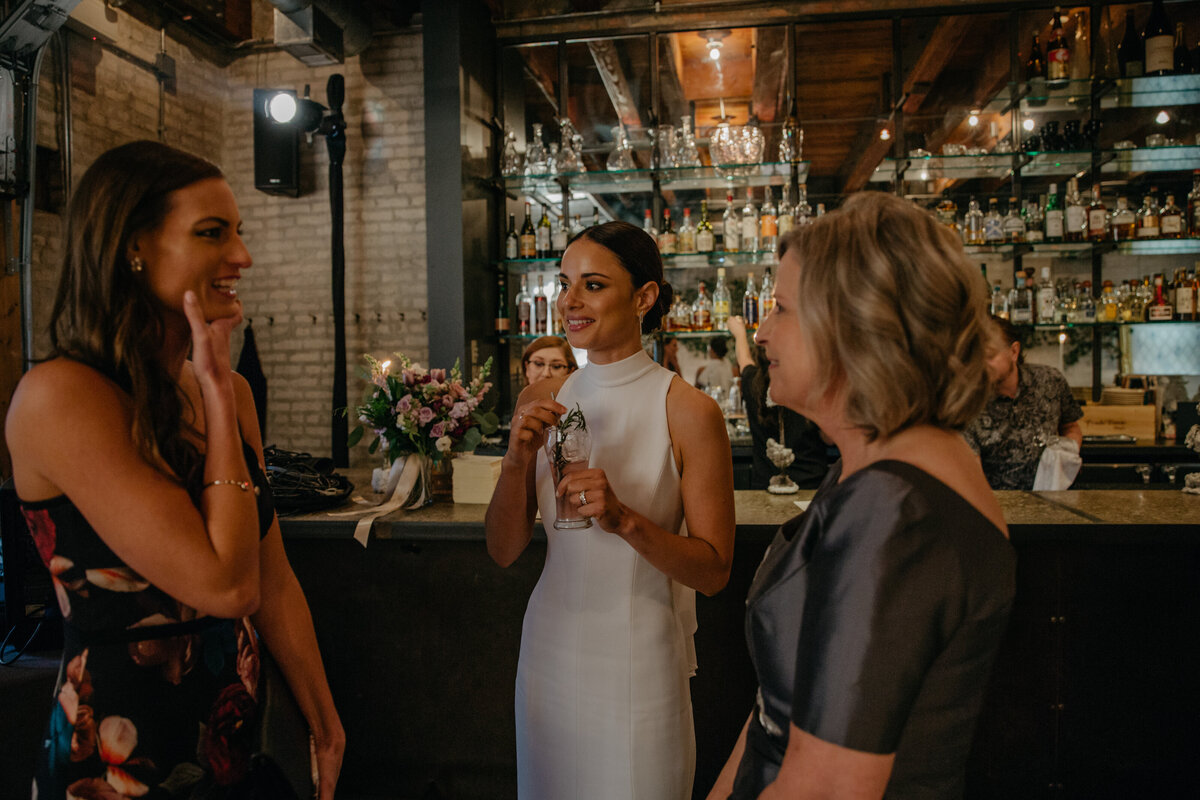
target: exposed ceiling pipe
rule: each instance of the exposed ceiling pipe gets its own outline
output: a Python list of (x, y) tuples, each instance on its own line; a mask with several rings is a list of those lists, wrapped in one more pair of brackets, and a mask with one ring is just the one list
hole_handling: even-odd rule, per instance
[(369, 18), (362, 8), (362, 2), (356, 3), (349, 0), (270, 0), (273, 6), (286, 15), (290, 15), (314, 6), (343, 30), (344, 56), (358, 55), (371, 41), (373, 29)]

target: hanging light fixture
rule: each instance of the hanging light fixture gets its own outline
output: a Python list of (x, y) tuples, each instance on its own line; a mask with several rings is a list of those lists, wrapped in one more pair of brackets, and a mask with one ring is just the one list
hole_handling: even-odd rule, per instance
[(719, 63), (723, 47), (723, 40), (732, 33), (728, 30), (721, 29), (701, 32), (698, 35), (705, 40), (705, 47), (707, 51), (709, 60), (715, 63)]

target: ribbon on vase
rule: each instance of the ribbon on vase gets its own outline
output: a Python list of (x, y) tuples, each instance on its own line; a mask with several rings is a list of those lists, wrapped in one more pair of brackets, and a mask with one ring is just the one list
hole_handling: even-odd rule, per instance
[[(430, 489), (422, 479), (421, 454), (408, 454), (393, 461), (382, 490), (383, 500), (373, 501), (356, 494), (352, 499), (354, 503), (368, 507), (369, 513), (357, 522), (353, 538), (366, 548), (373, 522), (378, 518), (401, 508), (415, 508), (426, 504)], [(330, 517), (347, 517), (362, 514), (362, 509), (344, 512), (327, 512)]]

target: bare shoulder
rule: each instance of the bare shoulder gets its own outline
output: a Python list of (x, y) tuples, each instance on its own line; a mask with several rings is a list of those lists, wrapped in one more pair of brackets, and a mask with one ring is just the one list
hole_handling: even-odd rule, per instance
[(233, 372), (232, 376), (238, 420), (242, 435), (244, 440), (251, 445), (261, 460), (263, 447), (261, 431), (258, 424), (258, 415), (256, 405), (251, 388), (247, 380), (237, 372)]
[(42, 424), (59, 424), (79, 418), (82, 409), (103, 413), (106, 409), (118, 413), (127, 413), (128, 397), (112, 380), (92, 367), (68, 358), (57, 358), (34, 366), (22, 377), (12, 398), (6, 422), (6, 434), (9, 438)]
[(667, 411), (670, 418), (682, 421), (686, 419), (691, 424), (702, 422), (710, 424), (718, 420), (723, 426), (724, 416), (718, 404), (706, 393), (690, 385), (679, 376), (675, 376), (668, 389), (667, 398)]

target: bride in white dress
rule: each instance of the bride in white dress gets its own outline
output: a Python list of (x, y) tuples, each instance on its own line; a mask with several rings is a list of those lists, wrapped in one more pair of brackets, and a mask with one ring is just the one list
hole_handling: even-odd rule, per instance
[[(486, 518), (488, 552), (502, 567), (513, 563), (531, 540), (535, 511), (539, 510), (549, 539), (546, 562), (525, 614), (516, 687), (518, 795), (522, 800), (688, 800), (695, 769), (695, 742), (688, 679), (694, 672), (695, 589), (711, 596), (727, 583), (733, 553), (734, 521), (731, 454), (722, 413), (711, 399), (654, 362), (642, 349), (641, 332), (655, 330), (672, 298), (654, 240), (634, 225), (615, 222), (587, 229), (568, 248), (562, 260), (557, 304), (571, 344), (588, 352), (588, 365), (570, 376), (545, 380), (525, 388), (517, 401), (507, 455)], [(547, 428), (578, 403), (593, 439), (589, 469), (569, 474), (556, 488), (542, 446)], [(591, 528), (559, 531), (553, 528), (559, 494), (593, 520)]]

